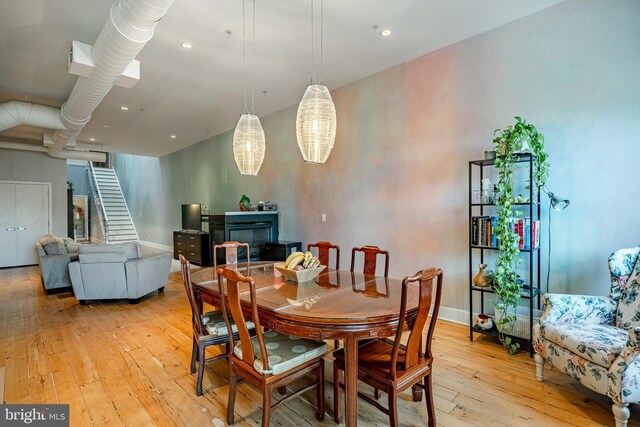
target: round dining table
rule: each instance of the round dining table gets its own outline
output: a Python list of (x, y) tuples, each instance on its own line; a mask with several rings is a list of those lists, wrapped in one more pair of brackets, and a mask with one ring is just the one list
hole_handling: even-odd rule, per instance
[[(288, 281), (274, 270), (273, 263), (259, 262), (251, 264), (248, 274), (242, 264), (233, 267), (239, 269), (242, 274), (251, 276), (255, 282), (259, 321), (263, 327), (286, 334), (318, 340), (340, 340), (344, 342), (345, 362), (345, 426), (357, 426), (357, 416), (358, 340), (394, 336), (397, 332), (401, 294), (401, 280), (381, 277), (354, 272), (328, 269), (319, 274), (313, 281), (299, 283)], [(203, 301), (219, 307), (220, 295), (214, 268), (205, 268), (192, 273), (192, 283), (201, 308)], [(410, 285), (407, 298), (407, 324), (412, 321), (418, 305), (418, 288)], [(250, 295), (246, 287), (241, 294), (246, 317), (251, 318)]]

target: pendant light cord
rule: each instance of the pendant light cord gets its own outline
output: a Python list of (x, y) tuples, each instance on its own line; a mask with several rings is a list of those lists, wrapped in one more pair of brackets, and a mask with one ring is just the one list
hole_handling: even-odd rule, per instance
[(245, 20), (246, 22), (245, 15), (245, 0), (242, 0), (242, 5), (243, 27), (243, 80), (244, 102), (244, 108), (243, 110), (244, 114), (248, 114), (247, 96), (246, 73), (246, 27)]
[(320, 5), (321, 9), (320, 28), (320, 33), (321, 31), (320, 38), (320, 74), (318, 82), (322, 85), (323, 71), (323, 4), (324, 0), (321, 0)]
[(314, 0), (311, 0), (311, 16), (310, 14), (311, 22), (311, 38), (310, 36), (311, 44), (311, 74), (312, 78), (311, 80), (311, 84), (316, 84), (314, 65)]
[(253, 0), (252, 21), (252, 67), (251, 74), (252, 72), (251, 89), (251, 114), (255, 115), (254, 108), (255, 76), (255, 0)]

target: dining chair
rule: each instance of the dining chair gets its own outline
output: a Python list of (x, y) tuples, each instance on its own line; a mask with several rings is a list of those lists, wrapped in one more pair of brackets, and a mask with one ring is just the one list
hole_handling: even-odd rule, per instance
[[(230, 348), (229, 345), (228, 328), (222, 310), (215, 310), (200, 314), (201, 310), (196, 300), (191, 280), (190, 263), (180, 254), (181, 267), (183, 284), (190, 304), (192, 314), (193, 340), (192, 352), (190, 370), (192, 374), (196, 372), (196, 360), (198, 364), (198, 371), (196, 389), (196, 394), (201, 397), (202, 393), (202, 385), (204, 370), (204, 366), (208, 363), (221, 358), (228, 358)], [(225, 345), (224, 352), (206, 359), (206, 351), (207, 347)], [(255, 331), (255, 326), (249, 321), (246, 326), (251, 332)], [(237, 327), (233, 324), (232, 330), (235, 337), (239, 336), (237, 332)]]
[(226, 265), (237, 265), (239, 261), (238, 256), (239, 248), (245, 248), (246, 259), (247, 265), (247, 272), (249, 272), (250, 264), (250, 247), (248, 243), (241, 243), (237, 241), (226, 241), (225, 243), (219, 244), (213, 246), (212, 254), (214, 265), (214, 272), (218, 271), (217, 270), (217, 260), (218, 250), (223, 249), (225, 253), (224, 258)]
[[(262, 427), (268, 427), (271, 411), (276, 409), (286, 402), (315, 387), (317, 401), (316, 418), (321, 422), (324, 418), (324, 365), (323, 356), (328, 348), (325, 343), (286, 335), (272, 330), (262, 332), (260, 326), (256, 327), (256, 334), (253, 338), (245, 326), (245, 318), (240, 295), (248, 286), (252, 319), (256, 326), (260, 324), (256, 299), (255, 281), (250, 277), (245, 277), (236, 270), (221, 267), (218, 271), (218, 283), (226, 282), (226, 294), (226, 298), (221, 298), (227, 322), (233, 320), (238, 327), (239, 341), (233, 336), (229, 337), (232, 350), (229, 357), (230, 381), (227, 411), (227, 424), (234, 424), (234, 410), (238, 376), (262, 391), (263, 399)], [(275, 404), (271, 404), (271, 394), (274, 389), (285, 395), (287, 384), (315, 372), (315, 381), (282, 398)]]
[(383, 255), (385, 258), (385, 264), (384, 277), (388, 277), (389, 263), (389, 251), (383, 250), (376, 246), (365, 245), (365, 246), (359, 248), (355, 246), (352, 250), (351, 264), (350, 271), (354, 272), (356, 256), (358, 252), (362, 252), (364, 256), (363, 270), (361, 271), (365, 274), (376, 275), (377, 259), (378, 255)]
[[(357, 396), (389, 415), (389, 426), (397, 426), (397, 394), (412, 386), (414, 401), (420, 401), (422, 393), (421, 389), (425, 391), (428, 416), (428, 426), (432, 427), (436, 425), (431, 374), (433, 363), (431, 344), (438, 314), (441, 297), (443, 270), (432, 268), (420, 271), (411, 277), (405, 277), (402, 282), (400, 305), (399, 320), (394, 339), (373, 339), (358, 348), (358, 379), (388, 394), (388, 409), (374, 399), (360, 392)], [(341, 414), (341, 388), (345, 387), (340, 382), (340, 372), (345, 370), (344, 349), (334, 353), (333, 373), (334, 383), (334, 421), (340, 424)], [(407, 318), (407, 303), (408, 287), (414, 283), (418, 283), (418, 306), (415, 318)], [(429, 317), (429, 311), (434, 295), (433, 281), (435, 280), (435, 300), (432, 314), (429, 320), (429, 326), (423, 349), (423, 330)], [(402, 336), (407, 322), (409, 335), (406, 345), (401, 344)]]
[(330, 251), (333, 250), (335, 251), (335, 269), (339, 271), (340, 255), (340, 249), (339, 245), (335, 245), (330, 242), (326, 241), (322, 241), (315, 243), (309, 243), (306, 250), (311, 251), (312, 246), (313, 247), (317, 248), (318, 255), (317, 256), (320, 261), (320, 265), (324, 265), (330, 268)]

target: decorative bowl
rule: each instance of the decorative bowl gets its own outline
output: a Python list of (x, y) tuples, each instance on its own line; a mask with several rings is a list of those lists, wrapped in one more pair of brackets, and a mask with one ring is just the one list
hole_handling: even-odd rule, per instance
[(296, 282), (303, 282), (310, 281), (316, 278), (327, 266), (320, 266), (315, 268), (299, 270), (291, 270), (283, 268), (284, 267), (274, 266), (275, 270), (276, 269), (288, 280)]

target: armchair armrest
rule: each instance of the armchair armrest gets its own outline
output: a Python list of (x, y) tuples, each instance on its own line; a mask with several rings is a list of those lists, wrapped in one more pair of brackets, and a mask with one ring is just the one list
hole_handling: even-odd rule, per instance
[(626, 345), (626, 349), (631, 351), (636, 352), (640, 351), (640, 326), (630, 328)]
[(544, 294), (543, 301), (545, 307), (540, 319), (541, 324), (548, 322), (570, 323), (581, 322), (599, 324), (613, 324), (616, 302), (612, 299), (608, 297), (577, 295), (555, 294)]
[(70, 286), (71, 284), (67, 265), (71, 262), (71, 257), (67, 254), (56, 254), (52, 255), (41, 256), (39, 262), (40, 260), (41, 273), (44, 286), (46, 290)]
[(168, 280), (168, 276), (171, 268), (171, 253), (159, 253), (128, 261), (125, 263), (128, 298), (138, 298), (158, 289), (163, 287)]

